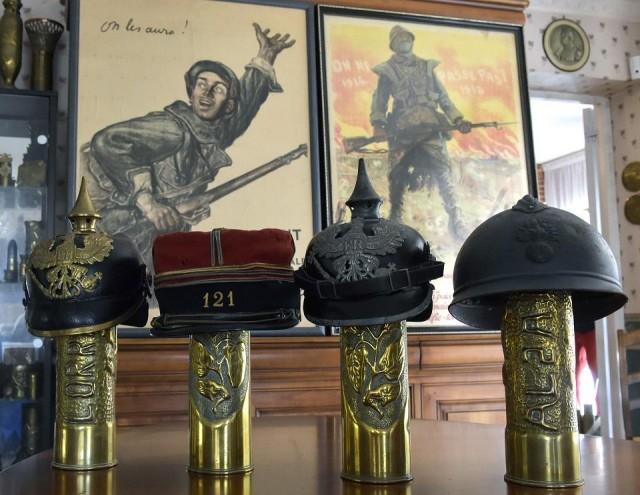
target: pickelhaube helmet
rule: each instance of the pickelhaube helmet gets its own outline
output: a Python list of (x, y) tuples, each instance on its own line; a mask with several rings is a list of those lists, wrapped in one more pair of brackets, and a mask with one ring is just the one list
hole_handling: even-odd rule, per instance
[(616, 261), (610, 248), (602, 236), (590, 225), (578, 217), (566, 211), (548, 206), (529, 196), (525, 196), (514, 206), (486, 220), (471, 233), (462, 246), (456, 260), (453, 273), (454, 296), (449, 311), (456, 319), (471, 326), (488, 329), (499, 329), (509, 293), (565, 291), (571, 293), (576, 329), (593, 327), (592, 323), (622, 307), (628, 301), (619, 281)]
[(101, 331), (117, 325), (144, 326), (147, 320), (149, 291), (146, 276), (146, 269), (134, 244), (124, 236), (112, 236), (96, 231), (96, 222), (100, 217), (95, 210), (89, 196), (83, 178), (75, 206), (68, 216), (72, 226), (72, 232), (39, 243), (35, 246), (27, 262), (25, 295), (26, 321), (31, 333), (40, 336), (52, 336), (73, 335)]
[(431, 315), (433, 286), (428, 282), (442, 276), (444, 264), (433, 257), (428, 244), (417, 231), (407, 226), (381, 218), (380, 209), (383, 200), (375, 191), (367, 175), (364, 161), (360, 159), (355, 189), (346, 204), (351, 209), (351, 222), (331, 225), (317, 234), (309, 244), (303, 265), (295, 274), (296, 283), (304, 290), (304, 313), (309, 320), (317, 324), (338, 326), (353, 325), (372, 325), (401, 320), (424, 321)]

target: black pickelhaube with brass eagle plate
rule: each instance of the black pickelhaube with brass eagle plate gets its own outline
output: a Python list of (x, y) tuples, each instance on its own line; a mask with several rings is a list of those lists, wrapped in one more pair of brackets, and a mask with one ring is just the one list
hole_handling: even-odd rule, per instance
[(304, 313), (309, 320), (317, 324), (336, 326), (381, 324), (401, 320), (424, 321), (431, 315), (433, 286), (428, 282), (442, 276), (444, 264), (438, 261), (431, 255), (429, 245), (418, 232), (408, 226), (381, 218), (380, 209), (383, 200), (375, 191), (367, 175), (364, 160), (360, 160), (355, 188), (346, 204), (351, 210), (351, 222), (331, 225), (316, 235), (309, 244), (303, 266), (295, 274), (296, 283), (304, 290)]
[(146, 269), (134, 244), (124, 236), (112, 236), (96, 231), (96, 222), (99, 218), (87, 193), (83, 178), (75, 206), (68, 216), (72, 226), (72, 232), (39, 243), (35, 246), (28, 260), (25, 294), (26, 322), (31, 333), (38, 336), (53, 336), (74, 335), (99, 331), (121, 324), (133, 326), (144, 326), (147, 320), (149, 291), (146, 276)]

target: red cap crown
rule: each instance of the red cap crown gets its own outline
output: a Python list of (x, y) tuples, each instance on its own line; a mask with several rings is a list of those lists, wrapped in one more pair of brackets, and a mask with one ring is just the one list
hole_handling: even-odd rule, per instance
[(218, 229), (208, 232), (179, 232), (162, 235), (156, 238), (153, 247), (153, 256), (155, 273), (160, 274), (169, 272), (217, 266), (233, 266), (260, 263), (289, 267), (293, 257), (295, 249), (293, 238), (289, 232), (283, 230), (270, 228), (259, 230)]

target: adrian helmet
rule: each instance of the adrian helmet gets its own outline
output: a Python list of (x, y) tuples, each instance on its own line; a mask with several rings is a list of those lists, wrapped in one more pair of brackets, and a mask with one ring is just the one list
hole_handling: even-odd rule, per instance
[(588, 328), (588, 324), (609, 314), (623, 306), (627, 300), (620, 283), (616, 261), (610, 248), (602, 236), (590, 225), (578, 217), (566, 211), (548, 206), (529, 196), (525, 196), (513, 207), (491, 217), (475, 229), (463, 244), (456, 259), (453, 273), (454, 295), (449, 311), (457, 320), (472, 326), (488, 329), (499, 329), (509, 294), (519, 292), (567, 291), (571, 293), (576, 329)]
[(156, 335), (171, 336), (234, 330), (271, 330), (288, 328), (296, 325), (300, 318), (300, 292), (293, 280), (293, 271), (290, 265), (295, 251), (294, 242), (290, 232), (272, 228), (259, 230), (215, 229), (210, 232), (175, 232), (158, 236), (153, 244), (154, 276), (154, 290), (161, 314), (152, 320), (152, 332)]

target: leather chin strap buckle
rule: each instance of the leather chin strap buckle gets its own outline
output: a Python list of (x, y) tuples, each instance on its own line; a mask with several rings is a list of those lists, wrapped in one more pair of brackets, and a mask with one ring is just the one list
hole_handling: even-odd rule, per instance
[(389, 273), (389, 280), (390, 286), (392, 291), (397, 291), (411, 286), (411, 278), (409, 270), (405, 268), (400, 270), (395, 270)]
[(316, 289), (319, 299), (338, 299), (338, 295), (337, 295), (335, 283), (332, 281), (323, 280), (325, 281), (316, 281)]

